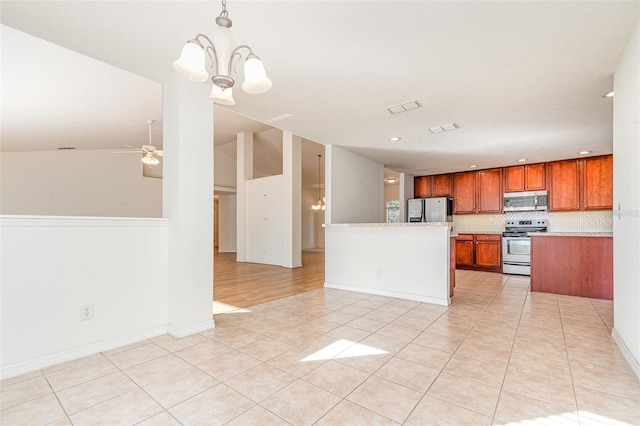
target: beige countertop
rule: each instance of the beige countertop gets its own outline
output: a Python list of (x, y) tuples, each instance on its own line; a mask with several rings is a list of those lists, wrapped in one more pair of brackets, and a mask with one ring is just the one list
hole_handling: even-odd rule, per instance
[(612, 237), (614, 233), (608, 232), (548, 232), (544, 233), (529, 233), (529, 236), (542, 237), (552, 237), (556, 236), (565, 237)]
[(459, 234), (481, 234), (498, 235), (502, 235), (502, 231), (470, 231), (458, 230), (454, 230)]
[(334, 227), (395, 227), (413, 227), (436, 226), (446, 226), (453, 227), (453, 222), (417, 222), (413, 223), (407, 222), (402, 223), (347, 223), (327, 224), (323, 224), (323, 227), (327, 228)]

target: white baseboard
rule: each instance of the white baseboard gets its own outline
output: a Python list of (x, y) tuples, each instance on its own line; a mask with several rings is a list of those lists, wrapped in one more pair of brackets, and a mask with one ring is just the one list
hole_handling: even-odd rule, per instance
[(325, 280), (324, 287), (329, 288), (363, 293), (390, 297), (415, 301), (445, 306), (450, 306), (450, 298), (443, 299), (418, 295), (378, 289), (355, 286), (326, 282)]
[(17, 376), (65, 362), (71, 361), (77, 359), (147, 339), (159, 336), (167, 333), (167, 326), (163, 325), (149, 329), (102, 341), (72, 349), (40, 357), (27, 361), (0, 368), (0, 379), (4, 379)]
[(180, 328), (175, 326), (169, 325), (167, 330), (169, 334), (177, 338), (180, 338), (205, 331), (215, 327), (215, 323), (212, 317), (212, 319), (195, 324), (185, 327)]
[(640, 379), (640, 364), (626, 345), (624, 341), (617, 331), (614, 327), (611, 334), (613, 339), (622, 353), (624, 357), (634, 371), (637, 377)]

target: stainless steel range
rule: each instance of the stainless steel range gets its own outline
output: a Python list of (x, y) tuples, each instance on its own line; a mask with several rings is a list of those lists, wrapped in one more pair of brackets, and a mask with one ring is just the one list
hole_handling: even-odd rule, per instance
[(548, 227), (548, 223), (546, 219), (532, 219), (530, 220), (507, 220), (505, 224), (505, 230), (502, 235), (502, 250), (503, 272), (505, 274), (531, 275), (531, 247), (529, 233), (538, 232), (547, 232)]

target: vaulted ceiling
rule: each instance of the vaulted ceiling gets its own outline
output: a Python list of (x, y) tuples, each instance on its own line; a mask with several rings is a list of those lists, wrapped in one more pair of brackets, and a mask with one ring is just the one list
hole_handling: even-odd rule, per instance
[[(272, 126), (285, 129), (317, 143), (341, 145), (394, 169), (418, 175), (463, 170), (475, 163), (479, 168), (515, 164), (521, 157), (530, 162), (576, 157), (579, 151), (588, 150), (594, 155), (612, 152), (612, 101), (601, 96), (613, 88), (614, 69), (640, 13), (638, 1), (455, 1), (228, 1), (227, 6), (237, 44), (249, 44), (263, 61), (274, 86), (270, 92), (252, 96), (235, 89), (236, 107), (216, 107), (216, 141), (228, 141), (241, 129), (263, 131)], [(199, 33), (211, 34), (221, 4), (214, 2), (188, 1), (140, 2), (136, 1), (1, 1), (1, 23), (131, 73), (121, 79), (132, 85), (126, 97), (110, 88), (117, 78), (108, 78), (86, 63), (81, 64), (82, 78), (65, 76), (60, 57), (42, 57), (36, 49), (21, 52), (21, 63), (7, 65), (3, 36), (3, 150), (27, 148), (30, 141), (56, 139), (56, 145), (75, 137), (97, 144), (114, 144), (99, 136), (138, 126), (137, 137), (146, 139), (146, 119), (161, 115), (158, 86), (174, 76), (171, 65), (184, 42)], [(29, 88), (31, 101), (16, 102), (7, 97), (7, 87)], [(417, 99), (422, 107), (398, 114), (390, 114), (387, 108)], [(459, 129), (432, 134), (428, 129), (455, 122)], [(65, 91), (66, 85), (82, 83), (83, 90)], [(61, 114), (64, 107), (73, 109), (72, 114)], [(393, 135), (403, 138), (396, 142), (388, 141)]]

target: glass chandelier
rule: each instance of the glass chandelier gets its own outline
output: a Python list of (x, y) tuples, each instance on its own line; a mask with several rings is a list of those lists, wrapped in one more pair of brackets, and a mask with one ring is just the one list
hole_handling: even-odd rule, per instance
[(198, 82), (205, 82), (210, 76), (205, 68), (207, 55), (209, 57), (213, 86), (210, 98), (216, 103), (224, 105), (235, 105), (232, 91), (235, 81), (232, 77), (233, 65), (242, 58), (240, 50), (244, 49), (248, 50), (244, 64), (244, 74), (245, 80), (242, 87), (245, 92), (255, 94), (266, 92), (272, 87), (272, 81), (267, 77), (263, 63), (248, 45), (240, 45), (234, 48), (231, 31), (232, 22), (226, 9), (226, 0), (222, 0), (222, 11), (216, 19), (217, 28), (214, 29), (213, 41), (205, 35), (200, 33), (184, 45), (181, 52), (180, 58), (173, 63), (174, 70), (191, 81)]

